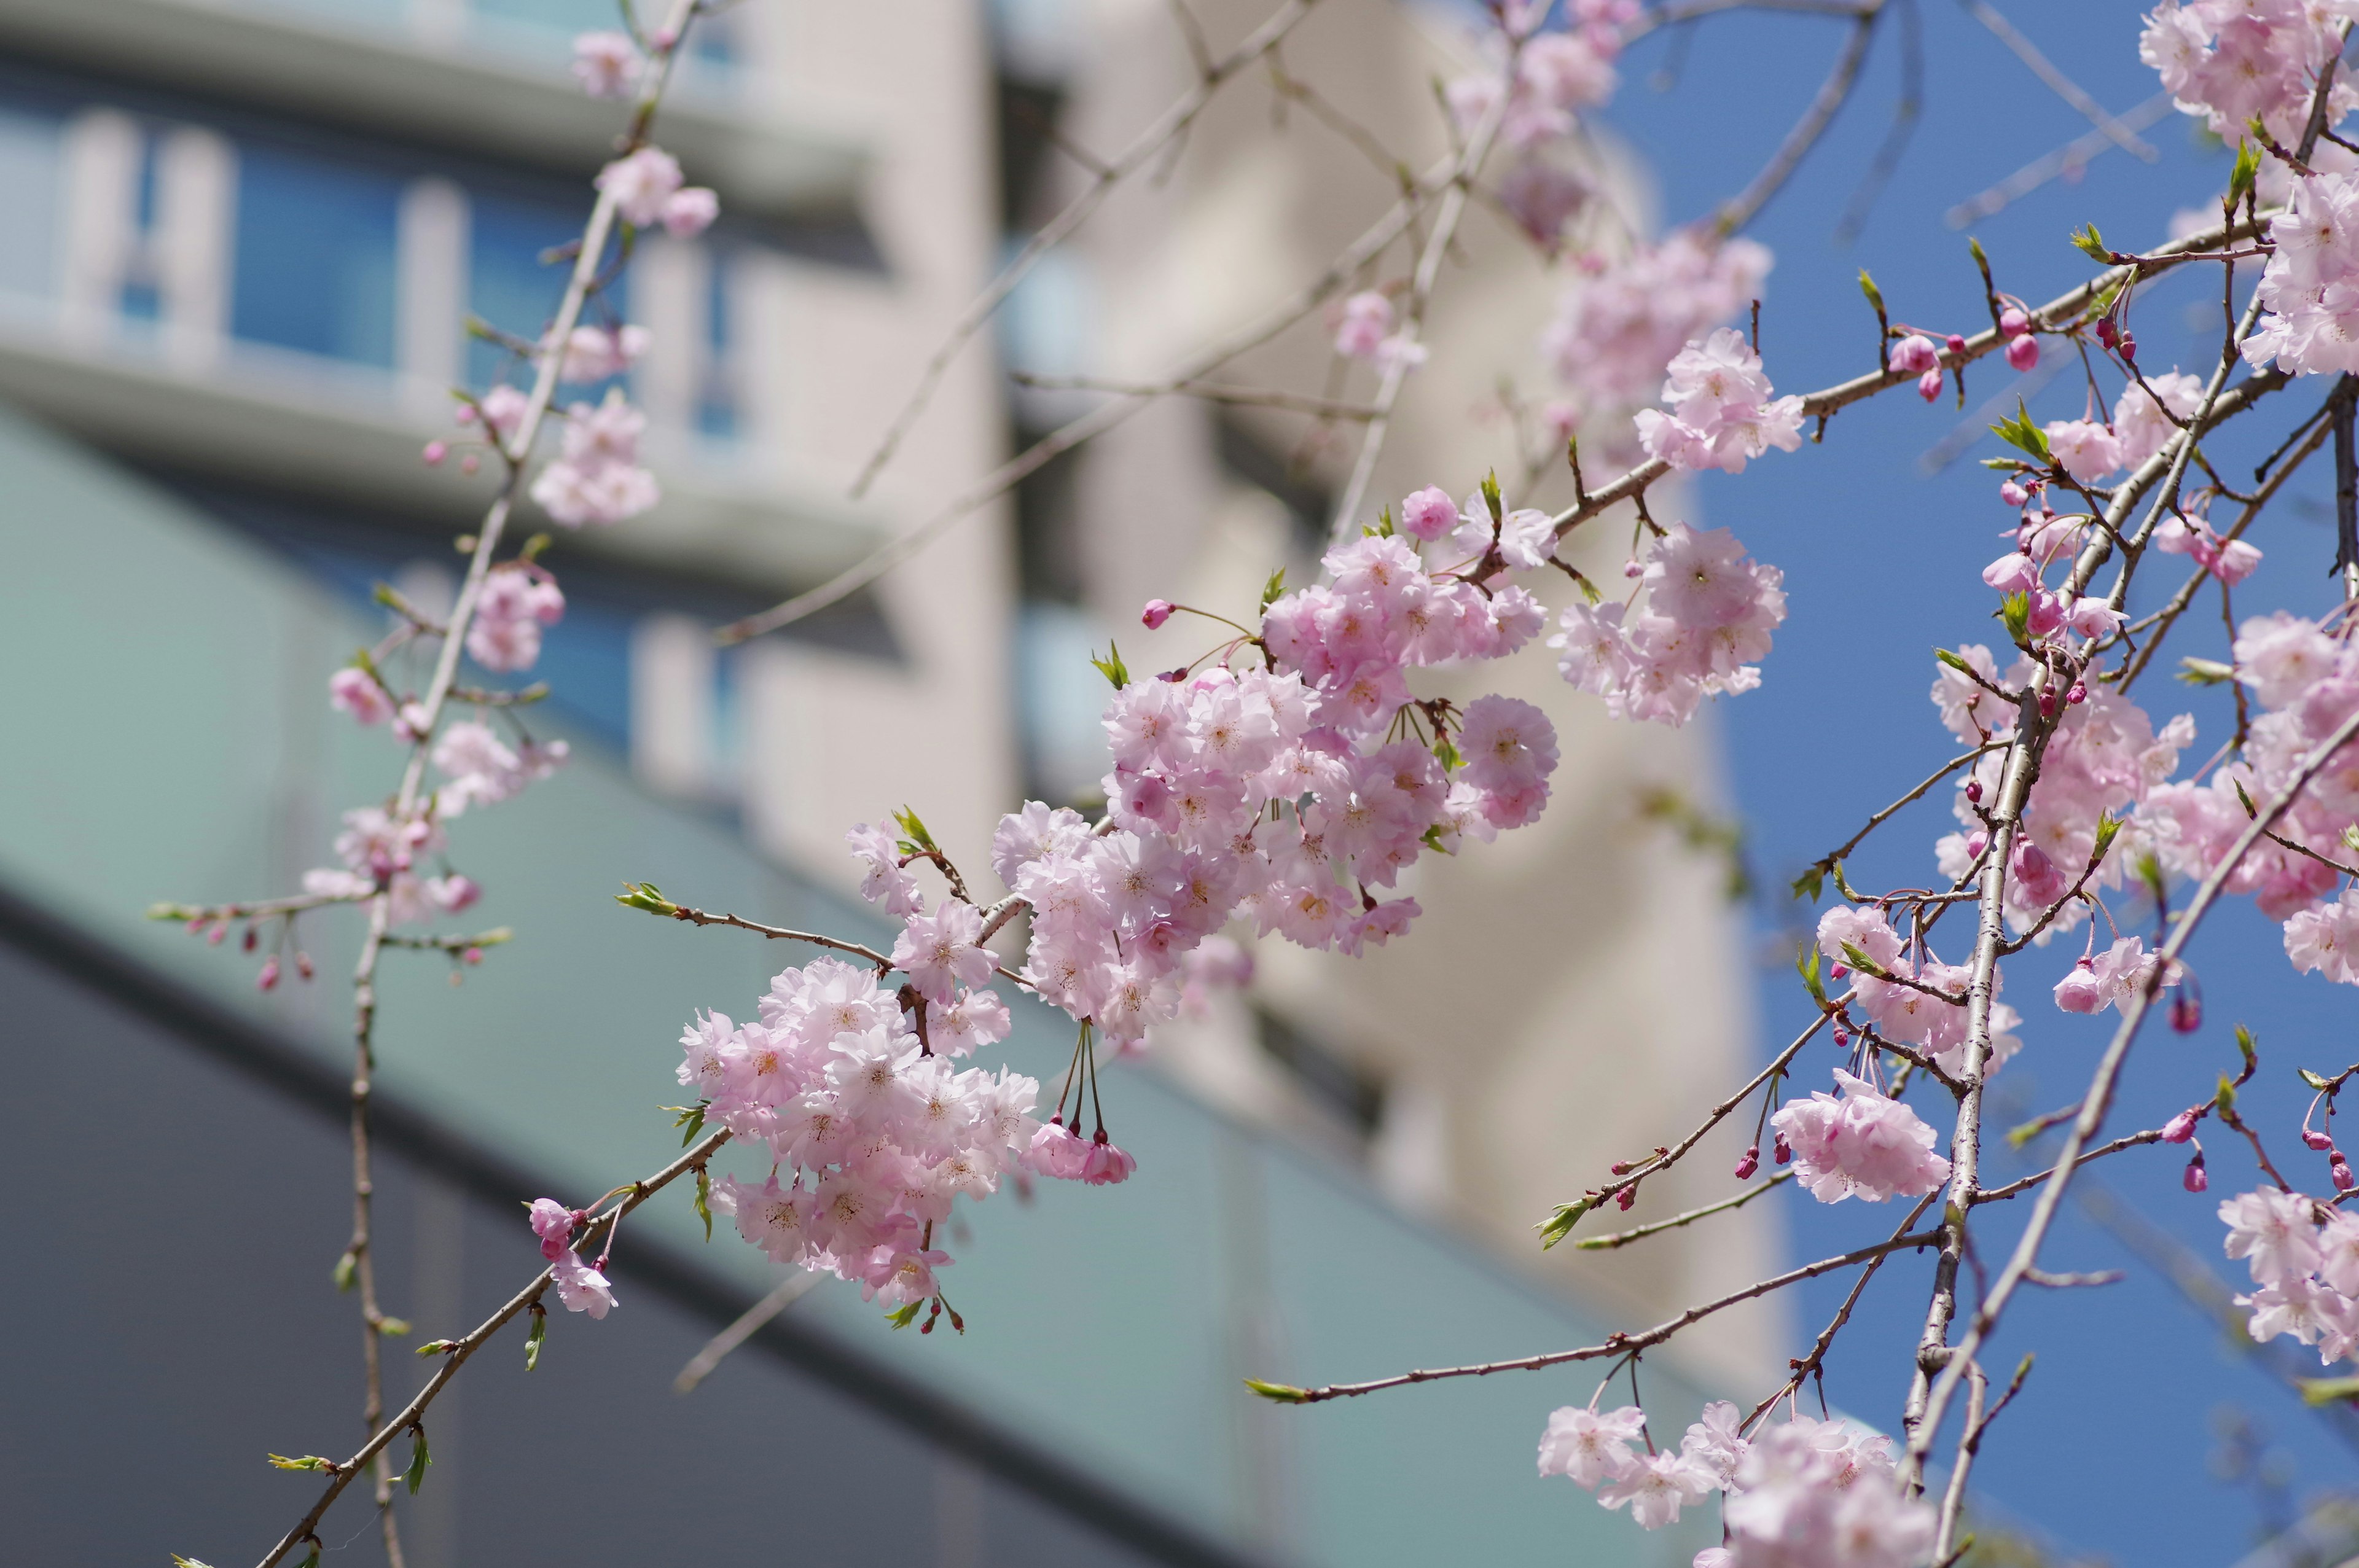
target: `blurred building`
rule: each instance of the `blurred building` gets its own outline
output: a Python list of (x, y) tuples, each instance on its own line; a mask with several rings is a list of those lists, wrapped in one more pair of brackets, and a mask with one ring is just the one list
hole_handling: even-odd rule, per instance
[[(195, 1476), (108, 1517), (126, 1551), (245, 1549), (147, 1531), (193, 1519), (256, 1538), (278, 1528), (292, 1483), (241, 1470), (299, 1417), (320, 1453), (346, 1444), (349, 1306), (310, 1283), (336, 1248), (342, 952), (319, 932), (322, 980), (258, 998), (240, 964), (134, 918), (155, 897), (234, 898), (284, 886), (321, 858), (338, 810), (383, 788), (383, 740), (331, 721), (320, 684), (344, 650), (376, 634), (370, 585), (447, 596), (487, 485), (417, 458), (450, 424), (449, 387), (497, 371), (464, 315), (530, 334), (560, 291), (541, 253), (571, 236), (616, 117), (566, 75), (571, 31), (613, 22), (599, 0), (12, 0), (0, 24), (0, 391), (7, 727), (21, 747), (0, 827), (11, 1041), (48, 1076), (16, 1097), (9, 1139), (42, 1176), (11, 1254), (43, 1260), (13, 1328), (61, 1348), (10, 1392), (11, 1408), (96, 1412), (0, 1454), (0, 1514), (48, 1559), (95, 1507), (82, 1459), (136, 1420), (142, 1472)], [(852, 923), (842, 829), (908, 803), (967, 859), (1020, 793), (1086, 796), (1100, 771), (1090, 649), (1117, 636), (1136, 668), (1196, 652), (1135, 622), (1150, 592), (1235, 608), (1281, 559), (1304, 579), (1352, 438), (1258, 409), (1168, 400), (958, 525), (873, 590), (763, 643), (716, 654), (708, 628), (814, 583), (949, 504), (1018, 442), (1086, 406), (1086, 395), (1010, 387), (999, 368), (1136, 380), (1311, 275), (1389, 199), (1381, 172), (1297, 106), (1277, 135), (1266, 79), (1238, 82), (1162, 168), (1032, 276), (861, 501), (847, 486), (946, 330), (1009, 250), (1087, 175), (1060, 144), (1114, 148), (1187, 85), (1188, 49), (1161, 0), (902, 0), (863, 6), (753, 0), (707, 23), (657, 132), (725, 214), (701, 239), (650, 242), (613, 301), (655, 341), (634, 378), (666, 501), (646, 518), (560, 542), (570, 611), (540, 664), (577, 764), (461, 844), (524, 939), (447, 1000), (439, 975), (396, 991), (385, 1049), (399, 1294), (437, 1335), (530, 1260), (504, 1205), (533, 1189), (586, 1195), (662, 1157), (670, 1034), (694, 1006), (745, 1009), (782, 956), (625, 921), (603, 896), (623, 876), (774, 918)], [(1716, 798), (1708, 739), (1608, 725), (1533, 653), (1493, 676), (1556, 718), (1566, 759), (1544, 824), (1422, 876), (1419, 931), (1350, 969), (1266, 944), (1256, 989), (1181, 1029), (1133, 1086), (1147, 1171), (1131, 1189), (990, 1206), (959, 1273), (978, 1331), (951, 1345), (887, 1335), (850, 1292), (822, 1289), (753, 1341), (760, 1390), (708, 1417), (666, 1392), (667, 1363), (769, 1288), (766, 1264), (733, 1242), (705, 1250), (683, 1203), (648, 1223), (625, 1283), (655, 1326), (560, 1325), (600, 1381), (569, 1398), (539, 1382), (467, 1395), (447, 1491), (422, 1493), (421, 1565), (531, 1553), (501, 1477), (562, 1488), (603, 1473), (601, 1421), (662, 1434), (669, 1458), (612, 1494), (632, 1526), (559, 1531), (576, 1561), (668, 1561), (703, 1522), (759, 1551), (769, 1494), (848, 1552), (861, 1517), (892, 1517), (874, 1549), (944, 1565), (1030, 1560), (1339, 1563), (1440, 1557), (1467, 1540), (1679, 1563), (1701, 1542), (1640, 1535), (1525, 1469), (1544, 1411), (1590, 1385), (1475, 1385), (1303, 1413), (1243, 1406), (1236, 1377), (1318, 1380), (1589, 1340), (1757, 1275), (1772, 1260), (1762, 1228), (1676, 1232), (1654, 1254), (1538, 1258), (1528, 1227), (1620, 1158), (1683, 1132), (1672, 1108), (1742, 1076), (1751, 1045), (1723, 860), (1686, 849), (1647, 806)], [(1381, 498), (1511, 465), (1495, 377), (1532, 378), (1527, 341), (1554, 287), (1530, 250), (1478, 205), (1376, 489)], [(1432, 77), (1463, 69), (1450, 12), (1325, 0), (1284, 58), (1366, 125), (1425, 126)], [(158, 1191), (245, 1193), (277, 1177), (268, 1222), (179, 1206), (144, 1258), (111, 1234), (30, 1217), (136, 1210)], [(117, 1064), (168, 1092), (113, 1111), (100, 1173), (53, 1111)], [(1238, 385), (1320, 386), (1330, 373), (1317, 319), (1239, 365)], [(1674, 1379), (1776, 1363), (1775, 1317), (1733, 1318)], [(182, 1382), (187, 1363), (261, 1312), (291, 1360)], [(1637, 1219), (1714, 1196), (1741, 1138), (1647, 1191)], [(1215, 49), (1261, 19), (1252, 0), (1193, 5)], [(1049, 1019), (1025, 1014), (1017, 1060), (1045, 1076), (1061, 1060)], [(192, 1281), (171, 1324), (132, 1310), (158, 1274)], [(863, 1434), (815, 1472), (783, 1463), (844, 1423)], [(1440, 1229), (1361, 1195), (1373, 1184)]]

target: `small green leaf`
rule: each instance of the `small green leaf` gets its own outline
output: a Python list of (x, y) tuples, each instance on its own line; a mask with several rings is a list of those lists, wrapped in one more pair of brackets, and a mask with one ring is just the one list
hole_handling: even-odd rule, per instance
[(1481, 485), (1481, 493), (1490, 515), (1495, 530), (1502, 525), (1504, 514), (1502, 492), (1495, 470), (1486, 472)]
[(2342, 1400), (2359, 1399), (2359, 1376), (2328, 1379), (2297, 1379), (2297, 1385), (2306, 1404), (2316, 1408)]
[(2242, 200), (2245, 193), (2254, 186), (2259, 166), (2258, 147), (2250, 140), (2240, 143), (2228, 187), (2230, 205), (2234, 205)]
[(411, 1331), (411, 1325), (408, 1321), (396, 1317), (380, 1315), (377, 1325), (379, 1334), (396, 1336), (407, 1336)]
[(2228, 682), (2234, 678), (2234, 672), (2232, 665), (2213, 660), (2190, 655), (2182, 657), (2175, 678), (2191, 686), (2210, 686)]
[(1821, 956), (1817, 946), (1805, 943), (1798, 953), (1797, 968), (1812, 999), (1824, 1007), (1827, 1001), (1821, 976)]
[(296, 1568), (319, 1568), (321, 1546), (314, 1537), (311, 1548), (305, 1557), (296, 1564)]
[(2037, 1119), (2011, 1129), (2006, 1134), (2006, 1140), (2010, 1146), (2018, 1150), (2047, 1129), (2048, 1124)]
[(938, 848), (922, 821), (911, 808), (905, 806), (894, 813), (894, 819), (902, 828), (908, 838), (924, 849), (933, 850)]
[(433, 1355), (450, 1352), (458, 1348), (458, 1342), (447, 1339), (433, 1339), (426, 1342), (418, 1346), (415, 1353), (421, 1357)]
[(2241, 806), (2248, 818), (2257, 820), (2257, 808), (2240, 780), (2231, 779)]
[(2052, 452), (2043, 429), (2029, 419), (2027, 406), (2019, 396), (2017, 415), (1990, 427), (2003, 440), (2025, 452), (2042, 465), (2052, 463)]
[(1465, 759), (1447, 734), (1437, 737), (1433, 751), (1436, 757), (1447, 770), (1455, 770), (1464, 765)]
[(2001, 601), (1999, 614), (2012, 642), (2018, 645), (2027, 645), (2027, 631), (2029, 602), (2027, 593), (2018, 591), (2006, 595)]
[(1299, 1387), (1248, 1378), (1243, 1379), (1246, 1387), (1260, 1397), (1280, 1403), (1303, 1403), (1308, 1400), (1307, 1391)]
[(2096, 833), (2092, 863), (2101, 863), (2122, 827), (2123, 821), (2108, 814), (2101, 815)]
[(1797, 899), (1807, 898), (1815, 903), (1822, 894), (1825, 869), (1822, 865), (1812, 865), (1794, 879), (1791, 884), (1793, 894)]
[(545, 1311), (536, 1309), (528, 1334), (526, 1364), (527, 1372), (535, 1370), (546, 1336), (547, 1318)]
[(2155, 851), (2148, 849), (2141, 852), (2136, 863), (2136, 873), (2158, 906), (2162, 903), (2167, 891), (2163, 869)]
[(924, 1303), (913, 1301), (901, 1308), (887, 1314), (887, 1320), (895, 1330), (906, 1328), (915, 1318)]
[(332, 1275), (336, 1289), (340, 1292), (349, 1292), (353, 1285), (357, 1266), (357, 1255), (348, 1249), (338, 1260)]
[(1851, 943), (1845, 942), (1841, 944), (1846, 964), (1854, 970), (1872, 976), (1880, 976), (1883, 972), (1882, 966)]
[(1571, 1204), (1558, 1206), (1549, 1217), (1536, 1227), (1540, 1231), (1540, 1244), (1543, 1250), (1550, 1249), (1571, 1233), (1579, 1221), (1594, 1205), (1595, 1198), (1585, 1197)]
[(2214, 1102), (2216, 1107), (2223, 1112), (2233, 1111), (2236, 1098), (2234, 1086), (2231, 1079), (2224, 1074), (2220, 1076)]
[(211, 1568), (211, 1565), (200, 1560), (186, 1557), (174, 1552), (170, 1558), (175, 1568)]
[(1280, 566), (1268, 579), (1262, 592), (1259, 609), (1265, 612), (1285, 593), (1286, 568)]
[(711, 1184), (708, 1172), (701, 1166), (697, 1172), (697, 1181), (694, 1203), (695, 1211), (702, 1220), (707, 1242), (712, 1240), (713, 1218), (709, 1200)]
[(268, 1462), (272, 1466), (282, 1470), (298, 1471), (318, 1471), (329, 1468), (331, 1463), (322, 1456), (311, 1455), (290, 1457), (273, 1453), (267, 1455)]
[(1421, 837), (1420, 841), (1437, 852), (1446, 854), (1452, 853), (1445, 846), (1442, 841), (1440, 826), (1437, 825), (1429, 827)]
[(625, 906), (662, 916), (675, 916), (679, 907), (663, 897), (654, 884), (625, 881), (625, 894), (615, 895), (616, 902)]
[(1976, 237), (1969, 236), (1970, 254), (1981, 268), (1987, 270), (1989, 263), (1986, 254)]
[(417, 1493), (422, 1482), (426, 1469), (431, 1462), (425, 1431), (421, 1423), (410, 1428), (413, 1438), (413, 1454), (405, 1476), (408, 1492), (413, 1495)]
[(2256, 1043), (2255, 1037), (2247, 1026), (2240, 1023), (2234, 1027), (2234, 1037), (2248, 1074), (2256, 1067)]
[(1110, 641), (1108, 656), (1104, 658), (1092, 657), (1091, 664), (1107, 677), (1116, 690), (1124, 689), (1129, 682), (1130, 676), (1114, 643)]
[(2071, 241), (2074, 246), (2093, 260), (2103, 263), (2110, 263), (2112, 255), (2110, 249), (2104, 243), (2095, 224), (2092, 222), (2071, 234)]
[(1859, 286), (1863, 294), (1875, 310), (1881, 316), (1886, 308), (1885, 302), (1878, 287), (1866, 269), (1862, 268), (1859, 273)]
[(1933, 651), (1938, 662), (1948, 667), (1971, 676), (1975, 673), (1971, 665), (1963, 657), (1947, 649), (1936, 647)]
[(704, 1125), (709, 1100), (701, 1100), (697, 1106), (682, 1110), (674, 1124), (683, 1129), (681, 1146), (686, 1147), (700, 1136)]
[(1392, 537), (1396, 532), (1395, 524), (1388, 504), (1380, 509), (1378, 524), (1374, 531), (1377, 537)]
[(2315, 1090), (2324, 1091), (2330, 1087), (2330, 1080), (2306, 1068), (2297, 1069), (2304, 1082)]

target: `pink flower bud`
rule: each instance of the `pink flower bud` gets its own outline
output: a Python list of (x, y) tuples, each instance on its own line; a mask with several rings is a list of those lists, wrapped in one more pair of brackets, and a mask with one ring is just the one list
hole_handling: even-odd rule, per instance
[(280, 968), (277, 957), (274, 956), (265, 961), (256, 979), (257, 989), (266, 992), (274, 989), (279, 979)]
[(1920, 334), (1912, 333), (1899, 340), (1889, 351), (1889, 367), (1895, 373), (1918, 374), (1938, 368), (1938, 351), (1930, 340)]
[(1759, 1163), (1759, 1148), (1756, 1145), (1748, 1147), (1734, 1168), (1734, 1174), (1735, 1179), (1744, 1180), (1751, 1178), (1757, 1171)]
[(2301, 1135), (2302, 1141), (2309, 1149), (2319, 1152), (2330, 1151), (2334, 1147), (2331, 1134), (2318, 1130), (2305, 1129)]
[(1832, 1042), (1838, 1049), (1847, 1049), (1851, 1043), (1851, 1037), (1848, 1032), (1839, 1026), (1832, 1031)]
[(245, 929), (241, 939), (242, 951), (250, 952), (255, 951), (258, 944), (258, 931), (250, 924)]
[(1645, 568), (1638, 560), (1634, 558), (1625, 563), (1624, 573), (1625, 579), (1635, 580), (1644, 577)]
[(2201, 1154), (2200, 1151), (2190, 1161), (2183, 1174), (2182, 1183), (2184, 1189), (2190, 1194), (2201, 1194), (2208, 1188), (2208, 1177)]
[(1926, 371), (1919, 378), (1916, 387), (1921, 398), (1929, 402), (1936, 401), (1940, 395), (1943, 385), (1943, 376), (1939, 367)]
[(483, 961), (483, 953), (481, 947), (470, 946), (464, 950), (462, 956), (463, 962), (472, 966), (480, 965)]
[(2351, 1168), (2341, 1153), (2337, 1152), (2332, 1158), (2330, 1164), (2330, 1177), (2338, 1192), (2350, 1192), (2359, 1182), (2354, 1180)]
[(2192, 1138), (2197, 1122), (2197, 1111), (2190, 1108), (2173, 1117), (2161, 1130), (2160, 1137), (2163, 1141), (2170, 1143), (2185, 1143)]
[(1149, 630), (1158, 629), (1169, 621), (1175, 608), (1169, 601), (1158, 598), (1146, 602), (1141, 618), (1143, 624)]
[(1966, 351), (1967, 343), (1965, 337), (1953, 333), (1947, 336), (1944, 346), (1951, 354), (1961, 354)]
[(2012, 508), (2020, 508), (2027, 504), (2029, 493), (2019, 484), (2011, 479), (2002, 482), (1999, 492), (2003, 504)]
[(1624, 1211), (1629, 1210), (1634, 1206), (1636, 1189), (1635, 1185), (1624, 1189), (1617, 1196), (1616, 1201), (1618, 1208)]
[(2117, 347), (2121, 359), (2134, 366), (2136, 355), (2136, 341), (2133, 334), (2125, 331), (2120, 334)]
[(2027, 373), (2038, 366), (2040, 357), (2040, 350), (2037, 339), (2027, 334), (2014, 337), (2008, 343), (2005, 351), (2005, 357), (2010, 368), (2019, 373)]
[(2202, 1010), (2200, 999), (2192, 994), (2184, 993), (2173, 998), (2169, 1014), (2170, 1026), (2176, 1033), (2191, 1033), (2200, 1029), (2202, 1022)]
[(658, 52), (667, 52), (676, 47), (679, 38), (678, 29), (666, 26), (658, 28), (650, 36), (649, 41), (652, 48)]
[(2091, 960), (2083, 957), (2053, 989), (2054, 1000), (2060, 1010), (2079, 1014), (2094, 1014), (2105, 1004), (2104, 988), (2096, 976)]
[(421, 454), (423, 461), (429, 466), (440, 466), (447, 458), (449, 451), (448, 444), (439, 438), (426, 444)]
[(1781, 1167), (1790, 1162), (1793, 1157), (1792, 1151), (1784, 1134), (1780, 1131), (1775, 1138), (1773, 1152), (1774, 1162)]
[(1448, 493), (1437, 486), (1429, 486), (1403, 499), (1401, 510), (1401, 529), (1418, 539), (1430, 542), (1451, 531), (1459, 523), (1458, 508)]
[(1964, 786), (1963, 794), (1970, 804), (1979, 804), (1983, 796), (1984, 791), (1978, 780), (1969, 779)]
[(2065, 701), (2071, 705), (2080, 705), (2085, 701), (2087, 694), (2085, 684), (2076, 680), (2067, 692)]
[(2020, 308), (2007, 307), (2000, 315), (1998, 323), (2001, 333), (2010, 338), (2019, 337), (2030, 331), (2029, 317)]
[(1987, 837), (1981, 832), (1969, 836), (1966, 845), (1967, 852), (1970, 858), (1979, 860), (1987, 846)]
[(224, 938), (228, 930), (227, 924), (223, 922), (213, 925), (207, 937), (208, 945), (212, 946), (219, 946)]
[(454, 409), (454, 422), (462, 427), (470, 427), (475, 423), (477, 416), (476, 409), (473, 404), (462, 402)]
[(1847, 965), (1837, 963), (1832, 966), (1830, 970), (1831, 978), (1838, 981), (1847, 979), (1851, 971)]
[(471, 476), (479, 470), (481, 464), (480, 457), (474, 453), (471, 452), (462, 455), (460, 464), (460, 469), (462, 474)]
[(315, 968), (312, 961), (308, 954), (299, 950), (296, 954), (297, 969), (299, 978), (307, 981), (314, 978)]
[(2114, 320), (2109, 317), (2103, 317), (2096, 322), (2095, 334), (2101, 344), (2109, 349), (2114, 347), (2118, 341), (2119, 331)]

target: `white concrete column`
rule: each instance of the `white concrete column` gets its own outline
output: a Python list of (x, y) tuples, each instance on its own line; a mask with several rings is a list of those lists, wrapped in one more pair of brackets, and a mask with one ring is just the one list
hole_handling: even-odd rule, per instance
[(58, 232), (59, 318), (60, 332), (70, 341), (85, 346), (101, 342), (110, 334), (137, 241), (137, 191), (144, 142), (137, 124), (129, 115), (109, 109), (90, 109), (76, 115), (67, 124), (62, 141), (62, 212)]
[(715, 655), (709, 628), (688, 617), (660, 613), (642, 620), (633, 632), (630, 654), (630, 742), (634, 772), (652, 788), (678, 795), (699, 796), (711, 793), (714, 782)]
[(219, 360), (229, 323), (236, 193), (236, 154), (231, 143), (216, 132), (195, 126), (179, 126), (162, 135), (157, 147), (155, 218), (147, 241), (147, 254), (159, 295), (163, 353), (176, 368), (191, 372), (206, 371)]
[(465, 193), (453, 182), (435, 177), (413, 179), (403, 191), (397, 217), (396, 356), (405, 406), (424, 418), (448, 418), (451, 407), (448, 391), (465, 381), (464, 318), (467, 310), (470, 254), (470, 210)]

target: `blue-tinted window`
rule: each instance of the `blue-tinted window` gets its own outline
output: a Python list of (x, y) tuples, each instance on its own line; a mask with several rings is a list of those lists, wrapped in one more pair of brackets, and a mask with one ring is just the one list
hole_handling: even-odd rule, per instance
[(56, 119), (0, 107), (0, 211), (10, 214), (10, 241), (0, 248), (0, 293), (47, 297), (53, 284), (59, 187), (59, 127)]
[[(473, 207), (470, 308), (478, 317), (501, 330), (527, 340), (538, 340), (556, 316), (571, 271), (571, 259), (543, 264), (542, 254), (578, 238), (590, 209), (591, 194), (585, 186), (579, 207), (545, 206), (498, 197), (477, 196)], [(482, 387), (499, 378), (514, 362), (512, 356), (496, 345), (478, 340), (471, 344), (468, 374), (472, 384)], [(619, 279), (584, 309), (582, 320), (594, 324), (622, 318), (625, 306), (625, 282)]]
[(733, 439), (737, 433), (737, 409), (728, 346), (731, 333), (729, 312), (729, 268), (717, 258), (709, 270), (706, 318), (706, 371), (698, 401), (695, 420), (701, 433), (720, 439)]
[(238, 338), (390, 369), (394, 362), (399, 181), (389, 176), (266, 148), (240, 148), (232, 331)]

